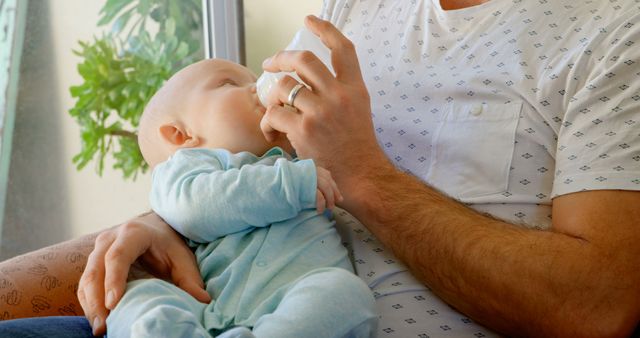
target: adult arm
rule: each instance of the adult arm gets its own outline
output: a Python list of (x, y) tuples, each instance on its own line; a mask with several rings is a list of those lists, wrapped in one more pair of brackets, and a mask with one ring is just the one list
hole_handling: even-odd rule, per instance
[(229, 162), (243, 161), (243, 157), (254, 155), (240, 154), (234, 155), (222, 150), (200, 149), (184, 149), (175, 153), (170, 160), (157, 166), (154, 173), (151, 201), (152, 208), (175, 229), (186, 237), (198, 242), (210, 242), (220, 237), (255, 227), (263, 227), (272, 223), (292, 218), (303, 209), (315, 208), (317, 186), (316, 167), (312, 160), (293, 162), (283, 158), (277, 159), (273, 165), (247, 163), (240, 166), (230, 166)]
[[(308, 17), (306, 23), (332, 51), (332, 61), (336, 74), (335, 79), (314, 56), (304, 51), (282, 51), (263, 64), (266, 71), (295, 70), (312, 89), (299, 92), (295, 102), (301, 114), (293, 114), (277, 104), (268, 107), (262, 126), (267, 138), (278, 132), (285, 132), (301, 157), (309, 157), (332, 172), (345, 198), (343, 206), (359, 219), (408, 266), (415, 275), (450, 304), (487, 326), (510, 335), (523, 336), (624, 336), (630, 334), (640, 317), (640, 233), (637, 226), (640, 222), (640, 192), (592, 191), (559, 196), (553, 203), (553, 224), (550, 231), (527, 230), (476, 212), (447, 197), (413, 177), (397, 170), (386, 158), (375, 139), (370, 113), (369, 97), (361, 76), (353, 44), (327, 22)], [(284, 77), (271, 99), (272, 103), (284, 102), (295, 81)]]
[(553, 208), (553, 228), (549, 231), (528, 230), (480, 214), (448, 198), (413, 178), (389, 168), (383, 174), (379, 171), (351, 179), (348, 187), (342, 186), (348, 202), (344, 206), (366, 224), (372, 232), (408, 265), (413, 273), (447, 302), (484, 325), (510, 335), (531, 336), (621, 337), (629, 334), (640, 318), (640, 276), (638, 272), (640, 252), (637, 245), (640, 235), (638, 228), (640, 193), (615, 191), (582, 192), (555, 198)]
[(0, 320), (44, 316), (84, 315), (76, 296), (79, 280), (86, 263), (87, 257), (93, 249), (93, 242), (98, 233), (95, 233), (47, 247), (9, 259), (0, 263)]
[[(172, 282), (202, 302), (210, 302), (211, 298), (203, 288), (203, 282), (195, 262), (195, 257), (182, 238), (155, 213), (147, 213), (122, 224), (102, 232), (95, 239), (95, 245), (88, 257), (85, 268), (79, 282), (77, 296), (87, 318), (92, 325), (94, 335), (103, 335), (106, 330), (105, 322), (109, 309), (113, 309), (123, 295), (128, 277), (137, 264), (155, 276)], [(136, 270), (133, 275), (137, 276), (140, 270)]]

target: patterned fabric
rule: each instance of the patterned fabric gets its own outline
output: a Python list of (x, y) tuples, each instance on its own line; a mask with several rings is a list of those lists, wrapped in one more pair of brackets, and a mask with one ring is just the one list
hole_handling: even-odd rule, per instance
[[(543, 229), (551, 226), (551, 201), (555, 196), (586, 190), (609, 189), (640, 190), (640, 50), (635, 44), (640, 36), (640, 0), (537, 0), (491, 0), (481, 5), (458, 10), (443, 10), (438, 0), (325, 0), (322, 16), (332, 22), (355, 44), (364, 78), (372, 98), (372, 113), (379, 144), (396, 165), (475, 209), (523, 226)], [(374, 290), (381, 315), (378, 337), (482, 337), (495, 335), (447, 306), (407, 272), (406, 268), (357, 221), (346, 212), (339, 212), (337, 218), (340, 230), (351, 249), (358, 274)]]
[(640, 69), (637, 64), (640, 52), (635, 43), (640, 34), (639, 1), (591, 1), (557, 0), (553, 1), (491, 0), (481, 5), (453, 11), (443, 11), (438, 0), (387, 1), (383, 0), (326, 0), (323, 13), (355, 43), (364, 77), (372, 98), (373, 116), (379, 144), (396, 165), (478, 210), (526, 226), (546, 228), (551, 224), (551, 199), (556, 196), (584, 190), (607, 189), (640, 190)]

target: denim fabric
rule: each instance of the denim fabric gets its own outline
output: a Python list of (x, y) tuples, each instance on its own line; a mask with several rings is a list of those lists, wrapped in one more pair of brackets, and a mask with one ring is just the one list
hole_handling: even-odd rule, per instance
[(76, 316), (59, 316), (57, 317), (44, 317), (17, 319), (13, 320), (0, 321), (0, 338), (80, 338), (94, 338), (91, 328), (85, 317)]

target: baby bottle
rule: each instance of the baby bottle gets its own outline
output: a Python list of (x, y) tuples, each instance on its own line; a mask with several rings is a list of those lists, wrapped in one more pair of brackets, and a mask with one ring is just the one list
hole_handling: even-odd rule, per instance
[[(327, 67), (333, 74), (334, 72), (331, 63), (331, 57), (330, 50), (323, 44), (319, 38), (305, 27), (304, 27), (296, 33), (292, 41), (284, 50), (308, 50), (314, 53)], [(256, 85), (256, 89), (259, 99), (263, 106), (266, 106), (266, 99), (268, 94), (278, 81), (281, 78), (285, 75), (288, 75), (302, 83), (304, 82), (293, 72), (280, 72), (276, 73), (268, 72), (263, 72), (257, 80)]]

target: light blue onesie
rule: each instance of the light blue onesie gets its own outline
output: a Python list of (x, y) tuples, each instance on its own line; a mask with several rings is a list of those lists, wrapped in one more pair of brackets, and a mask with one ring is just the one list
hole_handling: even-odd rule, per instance
[(292, 161), (281, 148), (273, 148), (260, 158), (248, 152), (234, 154), (222, 149), (197, 149), (180, 149), (168, 161), (158, 165), (153, 172), (152, 208), (175, 229), (190, 240), (207, 290), (214, 300), (208, 304), (201, 303), (174, 285), (158, 279), (147, 279), (129, 283), (125, 295), (107, 319), (109, 337), (324, 337), (370, 337), (375, 331), (377, 317), (374, 311), (374, 299), (368, 287), (355, 275), (346, 251), (331, 221), (316, 212), (316, 168), (311, 160)]

